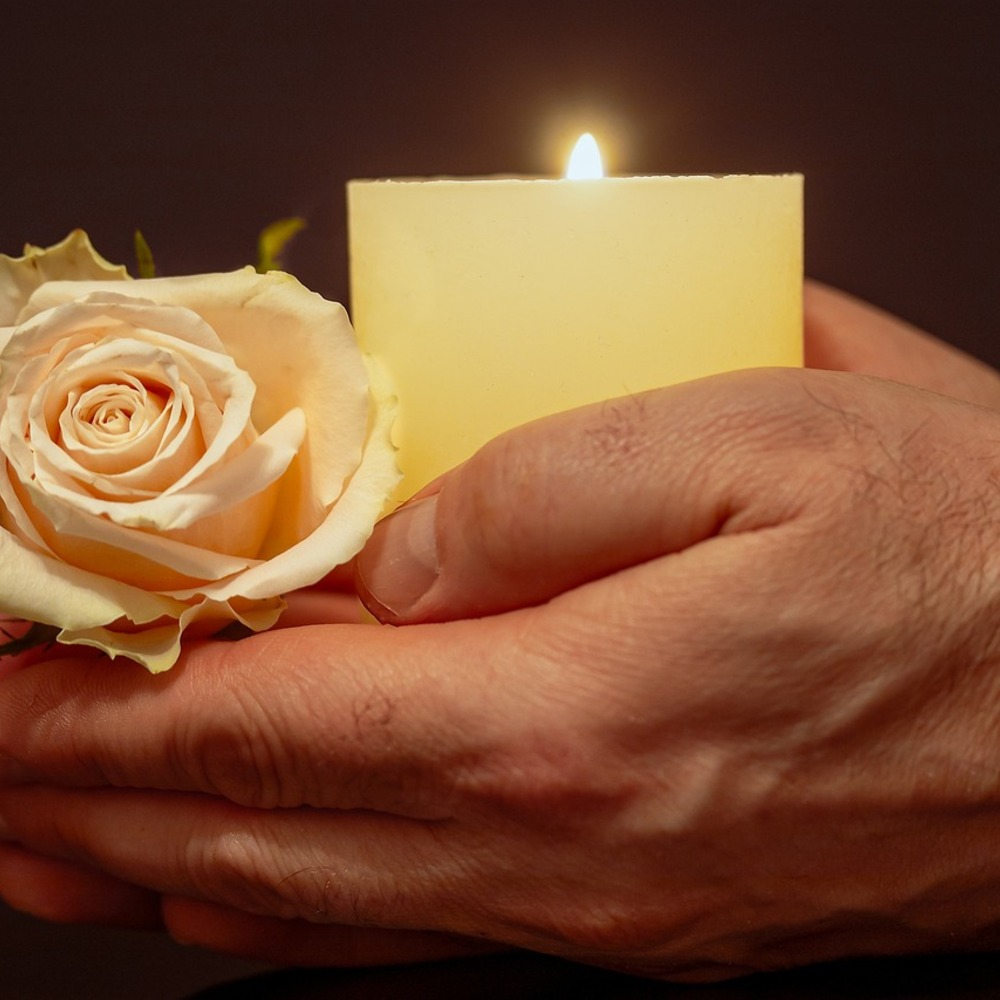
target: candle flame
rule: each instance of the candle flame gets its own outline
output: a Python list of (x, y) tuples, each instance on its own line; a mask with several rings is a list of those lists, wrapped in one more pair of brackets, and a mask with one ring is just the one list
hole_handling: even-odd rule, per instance
[(604, 177), (603, 167), (600, 152), (594, 136), (587, 131), (580, 136), (571, 154), (566, 173), (567, 179), (595, 179)]

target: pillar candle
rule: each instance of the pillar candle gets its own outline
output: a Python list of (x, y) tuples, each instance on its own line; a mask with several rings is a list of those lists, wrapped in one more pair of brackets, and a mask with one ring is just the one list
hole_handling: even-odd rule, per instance
[(397, 496), (403, 498), (466, 458), (490, 439), (515, 425), (580, 405), (738, 368), (800, 365), (802, 360), (802, 176), (610, 177), (592, 180), (507, 178), (350, 181), (348, 188), (352, 317), (363, 348), (383, 363), (397, 390), (399, 407), (394, 433), (403, 480)]

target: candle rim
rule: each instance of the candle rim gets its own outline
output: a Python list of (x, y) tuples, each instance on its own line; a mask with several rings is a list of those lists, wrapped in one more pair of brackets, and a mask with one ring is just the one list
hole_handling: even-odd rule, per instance
[(610, 175), (599, 178), (568, 178), (559, 176), (515, 174), (471, 175), (442, 175), (356, 178), (348, 180), (347, 184), (397, 184), (401, 185), (418, 184), (485, 184), (501, 182), (526, 183), (546, 183), (576, 186), (598, 185), (609, 182), (670, 180), (711, 181), (758, 179), (776, 180), (781, 179), (795, 179), (804, 180), (804, 173), (792, 170), (778, 173), (726, 173)]

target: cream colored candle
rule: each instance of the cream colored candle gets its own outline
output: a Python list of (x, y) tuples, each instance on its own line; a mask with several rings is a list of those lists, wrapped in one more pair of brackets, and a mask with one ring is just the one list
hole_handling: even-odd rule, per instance
[(737, 368), (802, 364), (802, 177), (788, 176), (606, 177), (598, 180), (512, 179), (351, 181), (348, 187), (353, 321), (364, 349), (382, 359), (399, 393), (399, 414), (394, 433), (404, 478), (397, 496), (408, 496), (437, 475), (464, 460), (489, 439), (520, 423), (579, 405)]

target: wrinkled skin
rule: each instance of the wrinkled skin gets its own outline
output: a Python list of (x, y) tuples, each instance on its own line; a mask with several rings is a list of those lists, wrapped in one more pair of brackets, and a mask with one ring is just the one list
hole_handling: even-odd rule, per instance
[[(824, 288), (808, 289), (807, 360), (816, 370), (736, 373), (560, 415), (502, 437), (381, 526), (358, 562), (365, 601), (398, 627), (310, 623), (347, 614), (332, 593), (301, 594), (286, 628), (239, 642), (193, 645), (172, 673), (159, 678), (87, 655), (22, 664), (0, 681), (0, 892), (14, 905), (52, 919), (158, 925), (187, 941), (275, 961), (332, 965), (411, 960), (513, 945), (660, 978), (710, 979), (841, 956), (1000, 946), (1000, 637), (1000, 380), (993, 371), (886, 316)], [(405, 546), (427, 557), (436, 544), (437, 575), (418, 579)]]

